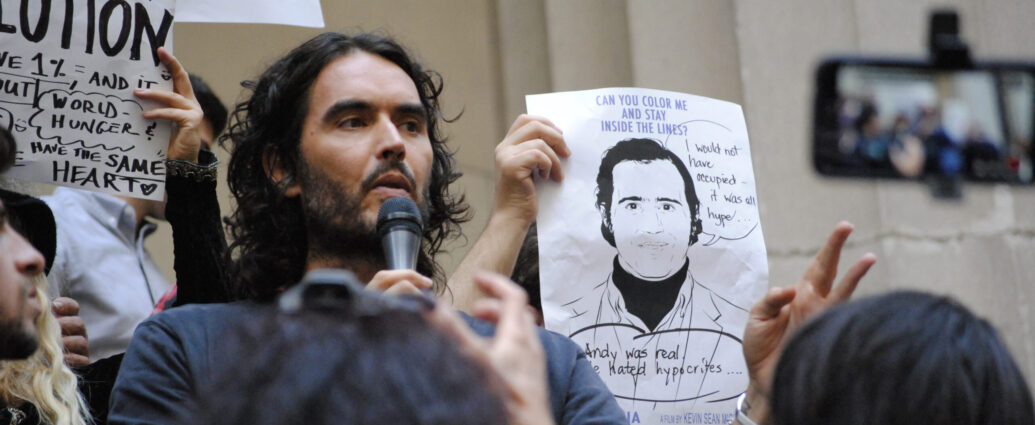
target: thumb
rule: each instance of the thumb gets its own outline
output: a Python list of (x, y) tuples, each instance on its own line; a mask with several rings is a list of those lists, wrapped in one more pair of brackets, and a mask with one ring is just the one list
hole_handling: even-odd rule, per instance
[(755, 304), (751, 311), (751, 318), (758, 320), (767, 320), (778, 316), (782, 308), (793, 300), (796, 294), (794, 287), (775, 287), (770, 289), (762, 300)]

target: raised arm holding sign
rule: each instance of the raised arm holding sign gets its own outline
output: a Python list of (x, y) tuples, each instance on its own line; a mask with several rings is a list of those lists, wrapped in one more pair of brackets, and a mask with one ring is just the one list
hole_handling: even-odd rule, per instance
[[(145, 219), (165, 220), (165, 202), (61, 188), (48, 199), (59, 225), (59, 249), (50, 278), (52, 286), (63, 295), (76, 299), (81, 305), (81, 315), (90, 330), (90, 352), (93, 361), (125, 351), (136, 324), (149, 316), (157, 301), (171, 286), (158, 269), (148, 253), (139, 246), (155, 225)], [(157, 89), (137, 89), (133, 94), (161, 106), (142, 113), (146, 119), (176, 122), (176, 129), (170, 136), (168, 148), (172, 160), (198, 161), (204, 115), (195, 97), (186, 71), (168, 51), (161, 47), (158, 51), (162, 63), (168, 67), (174, 86), (172, 91)], [(111, 293), (120, 294), (112, 298)]]

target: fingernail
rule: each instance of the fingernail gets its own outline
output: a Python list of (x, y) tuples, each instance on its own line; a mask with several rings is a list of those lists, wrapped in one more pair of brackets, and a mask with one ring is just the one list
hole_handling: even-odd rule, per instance
[(55, 300), (51, 303), (53, 307), (58, 308), (62, 307), (65, 304), (61, 301), (59, 300)]

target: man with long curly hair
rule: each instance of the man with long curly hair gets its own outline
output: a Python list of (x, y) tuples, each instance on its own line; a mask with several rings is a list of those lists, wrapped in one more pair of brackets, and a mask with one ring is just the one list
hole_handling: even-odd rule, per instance
[[(403, 47), (384, 35), (324, 33), (300, 45), (268, 68), (257, 80), (244, 83), (253, 95), (236, 107), (226, 139), (233, 145), (227, 178), (238, 207), (227, 221), (233, 239), (228, 277), (234, 293), (247, 302), (178, 308), (141, 323), (129, 348), (113, 392), (109, 420), (112, 424), (171, 423), (194, 407), (192, 399), (203, 380), (215, 374), (214, 365), (225, 364), (222, 333), (236, 322), (246, 321), (282, 291), (300, 281), (307, 269), (348, 268), (369, 288), (394, 293), (445, 292), (445, 277), (434, 259), (445, 241), (460, 235), (460, 224), (468, 219), (468, 206), (451, 185), (461, 176), (439, 124), (447, 120), (440, 111), (441, 77), (415, 61)], [(535, 211), (532, 175), (538, 171), (542, 177), (560, 180), (559, 157), (568, 153), (556, 127), (542, 118), (520, 117), (497, 150), (497, 200), (490, 223), (530, 220)], [(550, 407), (557, 424), (624, 423), (626, 417), (576, 345), (558, 334), (538, 332), (546, 354)], [(385, 270), (375, 219), (382, 202), (391, 197), (409, 197), (419, 206), (425, 223), (416, 270)], [(473, 269), (503, 270), (511, 268), (520, 244), (493, 247), (496, 240), (511, 240), (509, 234), (486, 231), (452, 278), (468, 292)], [(492, 325), (467, 318), (474, 331), (485, 336), (493, 333)], [(498, 227), (523, 235), (528, 224)], [(519, 400), (527, 395), (507, 394)]]

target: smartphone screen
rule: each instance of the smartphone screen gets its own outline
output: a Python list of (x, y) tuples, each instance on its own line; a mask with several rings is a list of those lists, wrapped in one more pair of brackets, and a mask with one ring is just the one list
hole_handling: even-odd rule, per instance
[(815, 158), (819, 170), (828, 174), (882, 177), (917, 178), (934, 174), (965, 177), (970, 180), (1027, 183), (1032, 181), (1031, 149), (1035, 98), (1035, 79), (1029, 69), (1013, 69), (1006, 67), (946, 71), (910, 65), (841, 63), (836, 66), (828, 66), (820, 80), (830, 86), (817, 92), (825, 95), (825, 99), (817, 98), (817, 110)]

